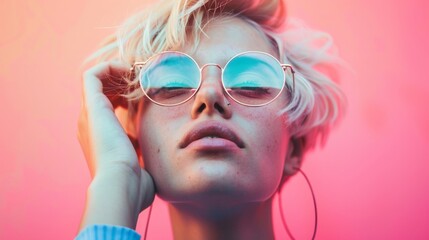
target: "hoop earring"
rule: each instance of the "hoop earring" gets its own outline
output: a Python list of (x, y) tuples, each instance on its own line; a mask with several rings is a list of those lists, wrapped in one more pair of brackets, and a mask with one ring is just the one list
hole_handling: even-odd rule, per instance
[[(315, 221), (314, 226), (313, 234), (311, 239), (314, 240), (316, 236), (318, 221), (317, 206), (314, 192), (311, 184), (308, 178), (304, 172), (299, 168), (296, 168), (304, 177), (310, 189), (312, 196), (314, 208)], [(283, 185), (278, 191), (278, 201), (280, 212), (281, 217), (283, 225), (287, 233), (292, 240), (295, 240), (286, 223), (283, 210), (281, 198), (281, 192)]]

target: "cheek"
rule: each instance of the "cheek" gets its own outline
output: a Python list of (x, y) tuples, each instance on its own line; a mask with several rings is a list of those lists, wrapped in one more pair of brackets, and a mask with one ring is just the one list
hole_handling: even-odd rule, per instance
[(183, 123), (190, 120), (185, 119), (184, 114), (180, 112), (178, 107), (169, 109), (162, 107), (162, 109), (158, 106), (150, 105), (141, 114), (139, 120), (139, 143), (145, 167), (155, 180), (157, 183), (161, 183), (168, 179), (172, 172), (171, 167), (172, 169), (171, 163), (175, 153), (176, 146), (178, 146), (180, 139), (180, 127)]
[(161, 152), (161, 146), (160, 142), (162, 142), (162, 135), (163, 135), (162, 131), (160, 132), (161, 129), (156, 126), (150, 118), (146, 118), (140, 122), (139, 141), (141, 152), (145, 167), (152, 175), (153, 169), (157, 168), (159, 156)]
[(289, 135), (284, 117), (279, 117), (275, 111), (268, 111), (263, 108), (247, 112), (242, 115), (243, 119), (242, 123), (246, 126), (245, 130), (249, 145), (249, 154), (253, 161), (251, 172), (259, 174), (258, 181), (263, 189), (264, 186), (267, 195), (271, 195), (277, 188), (283, 174), (283, 168), (286, 157)]
[(140, 112), (139, 119), (139, 134), (143, 148), (149, 152), (159, 151), (159, 149), (165, 147), (166, 145), (177, 144), (179, 140), (178, 139), (178, 130), (182, 123), (186, 120), (182, 111), (180, 107), (168, 108), (152, 104), (147, 106), (145, 110)]
[(267, 151), (280, 150), (280, 147), (286, 147), (289, 138), (289, 134), (287, 126), (285, 117), (278, 115), (276, 111), (271, 110), (258, 109), (258, 111), (248, 111), (243, 114), (241, 122), (246, 125), (246, 131), (251, 134), (250, 139), (253, 143), (258, 144), (265, 147)]

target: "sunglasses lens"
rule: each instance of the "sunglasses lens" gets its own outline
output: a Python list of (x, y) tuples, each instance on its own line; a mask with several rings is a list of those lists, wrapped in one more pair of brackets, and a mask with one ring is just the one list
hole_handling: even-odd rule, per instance
[[(280, 63), (271, 55), (260, 52), (247, 52), (236, 56), (228, 62), (223, 71), (223, 84), (228, 95), (236, 101), (242, 104), (252, 106), (260, 106), (271, 102), (279, 96), (285, 84), (285, 79), (288, 83), (292, 82), (293, 74), (290, 68), (283, 69)], [(190, 99), (198, 89), (200, 84), (200, 70), (198, 64), (190, 57), (183, 53), (170, 51), (172, 52), (164, 52), (153, 57), (142, 67), (140, 74), (140, 84), (145, 94), (153, 101), (162, 105), (171, 106), (180, 104)]]
[(275, 99), (280, 94), (285, 83), (285, 73), (277, 60), (273, 56), (258, 52), (249, 52), (237, 56), (230, 61), (225, 67), (223, 78), (223, 82), (228, 94), (234, 99), (239, 102), (248, 105), (263, 105), (268, 103)]
[(189, 99), (194, 93), (198, 89), (200, 77), (200, 72), (197, 64), (188, 56), (182, 53), (176, 52), (165, 52), (151, 58), (141, 71), (140, 80), (140, 84), (147, 97), (160, 104), (167, 105), (174, 105), (179, 104)]

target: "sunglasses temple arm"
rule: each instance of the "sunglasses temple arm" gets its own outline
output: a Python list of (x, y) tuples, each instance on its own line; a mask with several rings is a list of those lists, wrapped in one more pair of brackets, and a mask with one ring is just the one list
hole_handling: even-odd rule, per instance
[(146, 63), (147, 62), (135, 62), (129, 70), (129, 77), (130, 79), (134, 79), (136, 74), (135, 75), (136, 69), (137, 69), (141, 70), (142, 68)]
[(292, 89), (290, 90), (292, 98), (293, 98), (295, 90), (295, 71), (291, 65), (287, 64), (283, 64), (281, 65), (284, 71), (287, 71), (287, 67), (288, 69), (289, 67), (292, 74)]

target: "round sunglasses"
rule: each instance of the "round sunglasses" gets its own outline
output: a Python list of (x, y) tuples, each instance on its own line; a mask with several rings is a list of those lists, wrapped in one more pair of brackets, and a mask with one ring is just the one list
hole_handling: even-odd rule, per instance
[(225, 93), (236, 102), (243, 105), (256, 107), (266, 105), (274, 101), (281, 93), (287, 84), (289, 90), (292, 95), (295, 87), (295, 80), (293, 67), (289, 64), (282, 64), (274, 57), (268, 53), (257, 51), (249, 51), (237, 54), (231, 58), (223, 68), (219, 65), (214, 63), (209, 63), (200, 67), (192, 57), (185, 53), (177, 51), (165, 51), (152, 56), (144, 62), (138, 62), (134, 63), (131, 69), (131, 73), (138, 74), (141, 88), (146, 96), (153, 102), (162, 106), (176, 106), (185, 103), (195, 95), (201, 86), (202, 80), (202, 70), (208, 66), (215, 66), (222, 70), (222, 85)]

